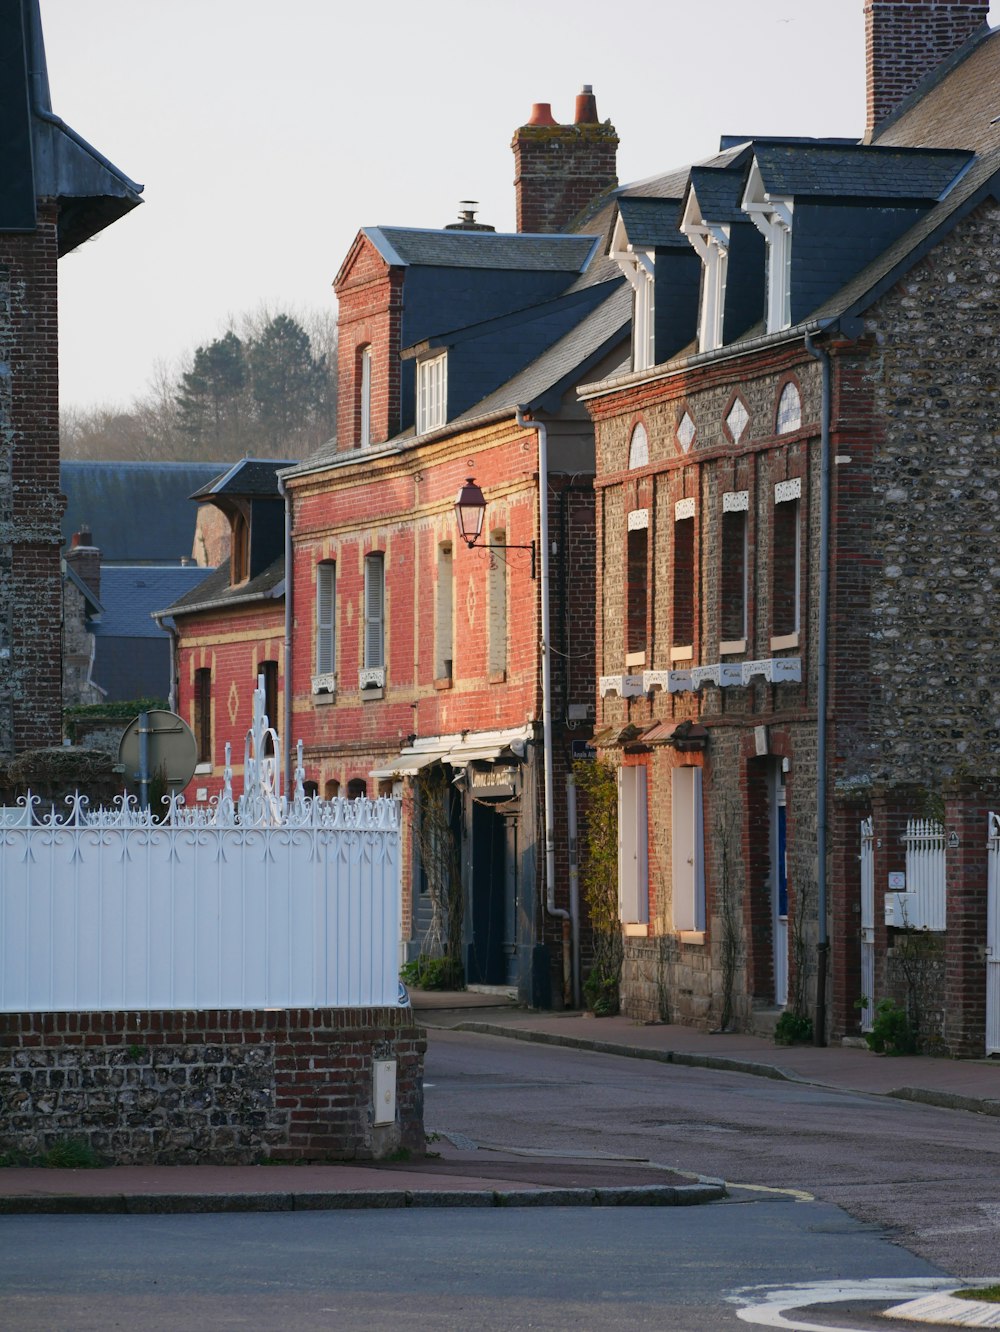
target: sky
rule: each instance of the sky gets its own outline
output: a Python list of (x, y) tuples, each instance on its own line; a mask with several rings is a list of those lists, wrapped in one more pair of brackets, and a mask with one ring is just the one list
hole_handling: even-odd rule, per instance
[[(514, 230), (512, 132), (528, 120), (533, 102), (550, 102), (556, 121), (572, 122), (575, 96), (585, 82), (593, 85), (600, 117), (612, 121), (620, 137), (619, 179), (629, 183), (711, 155), (722, 134), (862, 135), (864, 127), (864, 0), (637, 0), (621, 10), (604, 0), (384, 0), (362, 5), (338, 0), (40, 0), (54, 111), (133, 180), (144, 183), (144, 204), (60, 262), (60, 378), (62, 407), (125, 406), (148, 390), (157, 374), (175, 374), (196, 347), (222, 334), (229, 318), (258, 308), (336, 311), (332, 282), (358, 229), (369, 224), (438, 228), (457, 218), (461, 199), (479, 200), (479, 218), (502, 231)], [(991, 22), (1000, 22), (1000, 0), (994, 0)]]

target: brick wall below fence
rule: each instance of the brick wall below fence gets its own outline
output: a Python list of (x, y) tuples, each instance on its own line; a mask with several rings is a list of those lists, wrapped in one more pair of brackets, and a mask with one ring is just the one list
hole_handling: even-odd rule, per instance
[[(410, 1010), (392, 1008), (324, 1010), (169, 1011), (0, 1014), (0, 1157), (33, 1158), (70, 1139), (87, 1143), (103, 1161), (115, 1164), (239, 1164), (265, 1161), (380, 1159), (401, 1148), (423, 1153), (423, 1064), (426, 1041)], [(397, 1061), (395, 1123), (373, 1125), (373, 1067), (376, 1060)]]

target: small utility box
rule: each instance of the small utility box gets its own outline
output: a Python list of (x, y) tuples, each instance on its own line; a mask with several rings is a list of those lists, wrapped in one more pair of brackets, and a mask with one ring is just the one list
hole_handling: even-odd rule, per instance
[(374, 1121), (375, 1126), (395, 1123), (396, 1115), (396, 1098), (397, 1064), (396, 1060), (376, 1060), (374, 1066)]

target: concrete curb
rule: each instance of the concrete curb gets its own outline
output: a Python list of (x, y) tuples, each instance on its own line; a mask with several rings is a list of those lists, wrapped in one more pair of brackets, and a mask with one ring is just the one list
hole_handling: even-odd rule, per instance
[(607, 1188), (526, 1189), (505, 1191), (487, 1190), (397, 1190), (309, 1193), (258, 1193), (203, 1195), (185, 1194), (82, 1196), (77, 1195), (17, 1196), (0, 1197), (0, 1215), (91, 1214), (95, 1215), (262, 1212), (445, 1207), (515, 1207), (688, 1206), (717, 1201), (728, 1195), (723, 1184), (697, 1184), (688, 1186), (646, 1186)]
[(903, 1087), (884, 1093), (891, 1098), (915, 1102), (942, 1108), (956, 1109), (1000, 1118), (1000, 1100), (972, 1097), (960, 1094), (921, 1088)]
[(534, 1043), (560, 1046), (599, 1053), (658, 1062), (735, 1072), (782, 1081), (802, 1082), (806, 1080), (772, 1065), (731, 1057), (652, 1049), (584, 1038), (503, 1026), (498, 1024), (468, 1021), (447, 1029), (478, 1034), (485, 1034)]

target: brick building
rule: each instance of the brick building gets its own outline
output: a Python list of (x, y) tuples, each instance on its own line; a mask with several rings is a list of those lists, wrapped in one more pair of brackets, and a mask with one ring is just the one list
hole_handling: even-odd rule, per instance
[(716, 157), (620, 194), (612, 250), (633, 286), (635, 310), (631, 372), (583, 388), (597, 442), (599, 748), (618, 771), (624, 1008), (635, 1017), (766, 1029), (785, 1008), (814, 1019), (819, 1039), (857, 1034), (878, 998), (898, 1000), (929, 1044), (969, 1054), (1000, 1044), (1000, 977), (983, 956), (987, 933), (987, 813), (997, 798), (996, 413), (997, 238), (1000, 231), (1000, 133), (992, 97), (1000, 70), (1000, 36), (986, 27), (987, 3), (866, 2), (869, 125), (863, 140), (724, 140)]
[(141, 187), (130, 181), (52, 112), (37, 0), (21, 0), (0, 9), (0, 46), (4, 73), (0, 83), (0, 117), (4, 126), (2, 184), (0, 188), (0, 758), (30, 748), (61, 743), (62, 730), (61, 622), (62, 618), (58, 390), (57, 260), (140, 204)]

